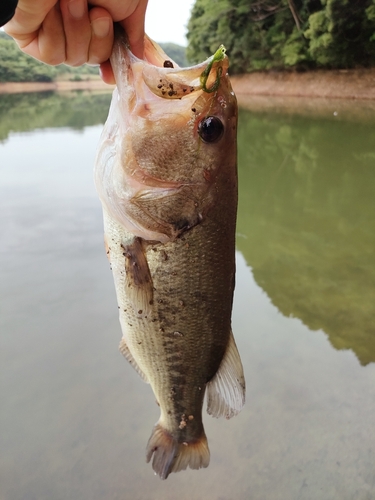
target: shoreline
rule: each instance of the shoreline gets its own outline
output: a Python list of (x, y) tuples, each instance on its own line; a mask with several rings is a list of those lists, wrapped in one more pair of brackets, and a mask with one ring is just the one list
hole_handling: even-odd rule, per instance
[[(365, 121), (375, 123), (375, 68), (356, 70), (325, 70), (300, 73), (294, 72), (260, 72), (231, 76), (231, 84), (236, 95), (239, 107), (255, 112), (273, 112), (287, 114), (295, 114), (306, 117), (322, 117), (337, 120)], [(111, 93), (116, 86), (106, 84), (99, 78), (77, 82), (71, 81), (10, 83), (0, 83), (0, 94), (30, 93), (50, 91), (60, 93), (75, 91)]]
[[(231, 80), (234, 91), (241, 100), (242, 96), (306, 97), (312, 98), (348, 99), (375, 100), (375, 68), (369, 69), (339, 70), (321, 70), (302, 72), (278, 72), (274, 71), (266, 72), (257, 72), (231, 76)], [(27, 82), (23, 83), (17, 82), (0, 83), (0, 94), (9, 93), (51, 91), (61, 92), (74, 90), (103, 91), (111, 92), (115, 86), (106, 84), (100, 79), (92, 79), (78, 82), (72, 81), (40, 82)]]
[(236, 94), (239, 106), (252, 112), (261, 113), (268, 112), (297, 115), (304, 117), (324, 118), (337, 121), (348, 120), (361, 123), (364, 121), (375, 124), (375, 68), (372, 69), (350, 70), (323, 70), (303, 73), (289, 72), (260, 72), (243, 75), (234, 75), (231, 79), (232, 86)]
[(302, 72), (278, 72), (274, 71), (266, 72), (257, 72), (240, 75), (235, 75), (231, 77), (232, 86), (236, 94), (243, 95), (298, 97), (340, 99), (358, 99), (375, 100), (375, 68), (369, 69), (341, 70), (321, 70)]
[(105, 83), (100, 79), (91, 79), (93, 80), (78, 81), (80, 82), (70, 81), (42, 82), (14, 82), (0, 83), (0, 94), (28, 93), (49, 91), (62, 92), (75, 90), (96, 91), (101, 91), (110, 92), (116, 87), (113, 85), (109, 85)]

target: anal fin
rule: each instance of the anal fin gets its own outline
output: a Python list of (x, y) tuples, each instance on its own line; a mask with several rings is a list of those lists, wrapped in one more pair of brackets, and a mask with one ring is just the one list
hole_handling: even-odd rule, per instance
[(214, 417), (219, 417), (223, 416), (228, 419), (238, 414), (241, 410), (245, 402), (245, 382), (241, 360), (232, 332), (231, 332), (227, 348), (219, 368), (216, 374), (207, 384), (207, 412)]
[(149, 382), (146, 375), (145, 374), (140, 368), (134, 358), (128, 347), (124, 338), (122, 338), (119, 345), (119, 349), (120, 351), (126, 359), (146, 383), (150, 383)]

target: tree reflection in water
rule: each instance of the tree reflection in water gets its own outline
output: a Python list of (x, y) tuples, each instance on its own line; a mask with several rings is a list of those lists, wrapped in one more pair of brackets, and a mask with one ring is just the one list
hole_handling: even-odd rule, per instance
[[(103, 92), (98, 93), (85, 91), (76, 91), (59, 93), (51, 92), (42, 92), (15, 94), (0, 94), (0, 141), (6, 140), (10, 132), (23, 132), (43, 128), (53, 128), (68, 127), (73, 129), (80, 130), (87, 126), (103, 123), (106, 119), (111, 98), (111, 93)], [(95, 100), (92, 99), (95, 94)]]
[(375, 124), (351, 121), (337, 121), (334, 115), (312, 119), (300, 116), (272, 113), (253, 112), (241, 110), (239, 126), (239, 178), (240, 200), (238, 219), (238, 245), (252, 269), (257, 282), (284, 315), (298, 317), (312, 330), (323, 329), (336, 349), (353, 349), (363, 366), (375, 360), (375, 320), (374, 315), (375, 293)]

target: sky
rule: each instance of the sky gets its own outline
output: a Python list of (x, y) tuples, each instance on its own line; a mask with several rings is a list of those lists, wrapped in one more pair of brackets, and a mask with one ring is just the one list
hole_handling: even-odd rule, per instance
[(146, 33), (154, 40), (158, 42), (172, 42), (181, 45), (187, 46), (186, 32), (186, 28), (190, 15), (191, 10), (196, 0), (185, 0), (181, 1), (173, 0), (149, 0), (146, 15)]

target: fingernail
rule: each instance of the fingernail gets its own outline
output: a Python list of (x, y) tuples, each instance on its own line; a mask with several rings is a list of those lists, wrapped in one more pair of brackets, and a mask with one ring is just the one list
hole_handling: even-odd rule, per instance
[(81, 1), (83, 0), (71, 0), (68, 4), (68, 9), (71, 16), (76, 19), (80, 19), (84, 16), (85, 10), (85, 6), (84, 2)]
[(100, 38), (103, 38), (109, 35), (111, 25), (111, 21), (110, 19), (106, 17), (107, 18), (99, 18), (93, 21), (92, 22), (92, 28), (95, 35), (96, 36)]

